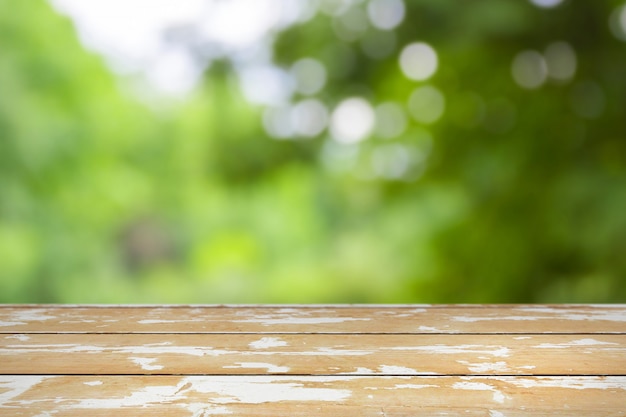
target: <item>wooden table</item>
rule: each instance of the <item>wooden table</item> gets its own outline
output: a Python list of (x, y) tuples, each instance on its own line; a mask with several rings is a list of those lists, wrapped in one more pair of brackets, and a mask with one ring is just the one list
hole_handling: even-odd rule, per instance
[(626, 416), (626, 305), (496, 306), (492, 305), (434, 306), (409, 305), (397, 306), (40, 306), (0, 305), (0, 416), (156, 416), (412, 416)]

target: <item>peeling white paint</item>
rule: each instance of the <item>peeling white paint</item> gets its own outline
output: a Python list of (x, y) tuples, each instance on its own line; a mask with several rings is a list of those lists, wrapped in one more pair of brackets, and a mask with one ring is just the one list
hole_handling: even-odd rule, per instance
[(549, 320), (559, 319), (575, 321), (603, 321), (626, 322), (626, 312), (622, 309), (615, 311), (605, 311), (607, 310), (594, 311), (591, 309), (567, 309), (544, 307), (528, 307), (518, 309), (516, 310), (521, 311), (535, 313), (549, 313), (554, 315), (547, 317), (541, 317), (544, 319), (551, 319)]
[[(405, 308), (411, 305), (395, 305), (391, 306), (382, 304), (384, 305), (366, 305), (366, 308), (371, 311), (376, 315), (386, 315), (398, 317), (407, 317), (412, 316), (416, 313), (423, 313), (428, 311), (424, 308)], [(384, 307), (390, 308), (392, 309), (387, 309)]]
[(562, 388), (582, 390), (591, 389), (599, 389), (626, 390), (626, 379), (622, 377), (613, 377), (609, 376), (605, 377), (588, 376), (584, 377), (544, 377), (522, 378), (494, 377), (493, 378), (513, 385), (518, 387), (527, 388)]
[(8, 321), (0, 321), (0, 327), (9, 327), (14, 326), (25, 325), (29, 322), (36, 321), (45, 321), (58, 318), (57, 317), (45, 313), (48, 311), (45, 309), (29, 309), (19, 309), (12, 311), (9, 315)]
[(280, 313), (287, 313), (289, 314), (294, 313), (298, 313), (302, 311), (294, 308), (282, 308), (278, 310), (276, 310)]
[(98, 380), (94, 381), (88, 381), (83, 383), (84, 385), (93, 386), (98, 386), (103, 384), (103, 382)]
[[(339, 349), (332, 347), (320, 347), (315, 350), (307, 351), (286, 351), (280, 352), (280, 356), (362, 356), (376, 353), (376, 351), (372, 351), (344, 349)], [(238, 350), (231, 351), (226, 351), (226, 353), (260, 356), (273, 356), (278, 352), (258, 350), (253, 352), (242, 352)]]
[(61, 353), (75, 353), (79, 352), (94, 353), (104, 352), (105, 348), (99, 346), (95, 346), (78, 344), (36, 344), (34, 345), (8, 345), (4, 348), (0, 348), (0, 354), (18, 354), (42, 352)]
[(235, 320), (232, 322), (241, 323), (257, 323), (268, 326), (284, 324), (291, 325), (298, 325), (302, 324), (309, 325), (323, 324), (338, 323), (342, 323), (352, 321), (369, 321), (370, 318), (335, 317), (296, 317), (274, 318), (262, 318), (257, 317), (243, 320)]
[(495, 387), (484, 383), (478, 382), (457, 382), (453, 384), (452, 388), (455, 389), (470, 390), (489, 391), (493, 391), (493, 400), (499, 403), (503, 403), (505, 398), (504, 394), (499, 390)]
[(54, 410), (50, 412), (44, 411), (34, 416), (35, 417), (52, 417), (53, 415), (58, 413), (58, 410)]
[(264, 349), (276, 347), (283, 347), (288, 345), (288, 343), (278, 338), (274, 337), (264, 337), (256, 341), (249, 343), (249, 347), (256, 349)]
[(372, 370), (368, 368), (362, 367), (358, 367), (357, 366), (356, 371), (348, 373), (346, 374), (353, 375), (369, 375), (374, 374), (376, 373)]
[(383, 310), (379, 310), (374, 313), (376, 315), (385, 315), (389, 317), (397, 318), (401, 318), (414, 317), (418, 314), (426, 312), (428, 310), (419, 308), (417, 309), (401, 310), (399, 311), (395, 310), (387, 311)]
[(179, 346), (165, 345), (166, 342), (162, 344), (127, 346), (100, 346), (76, 344), (46, 344), (24, 345), (8, 345), (4, 348), (0, 348), (0, 354), (22, 354), (42, 352), (51, 353), (97, 353), (106, 352), (127, 354), (156, 356), (164, 354), (181, 354), (195, 356), (217, 356), (227, 354), (238, 353), (238, 351), (234, 351), (215, 349), (210, 347), (188, 346)]
[(97, 320), (87, 319), (81, 319), (77, 320), (62, 320), (58, 323), (62, 324), (66, 324), (83, 323), (95, 323), (96, 321)]
[(45, 321), (58, 318), (56, 316), (50, 315), (46, 309), (31, 309), (27, 309), (16, 311), (12, 314), (12, 319), (19, 321)]
[(36, 385), (47, 379), (53, 377), (43, 376), (35, 376), (37, 375), (29, 376), (10, 376), (0, 375), (0, 405), (6, 406), (9, 401), (13, 400)]
[(289, 372), (290, 368), (286, 366), (279, 366), (272, 364), (268, 363), (250, 362), (237, 362), (238, 366), (223, 366), (223, 368), (235, 369), (239, 368), (256, 369), (265, 369), (269, 373), (284, 373)]
[(443, 331), (434, 327), (425, 326), (421, 325), (422, 326), (419, 326), (418, 330), (424, 332), (430, 332), (434, 333), (443, 332)]
[(586, 346), (609, 345), (620, 345), (617, 343), (600, 341), (593, 339), (586, 338), (588, 339), (581, 339), (568, 342), (560, 343), (556, 344), (550, 343), (543, 343), (532, 347), (536, 348), (552, 348), (559, 349), (578, 346)]
[(440, 387), (438, 385), (428, 384), (396, 384), (394, 389), (417, 389), (432, 388), (436, 388)]
[(506, 417), (502, 412), (495, 410), (490, 410), (490, 417)]
[(211, 347), (189, 346), (151, 346), (147, 345), (145, 346), (141, 345), (139, 346), (117, 347), (109, 347), (106, 349), (116, 353), (127, 353), (143, 355), (153, 355), (157, 356), (163, 354), (181, 354), (195, 356), (219, 356), (221, 355), (234, 353), (237, 351), (233, 351), (218, 349), (214, 349)]
[(342, 349), (338, 349), (330, 347), (322, 347), (317, 349), (317, 351), (313, 352), (299, 352), (295, 353), (296, 355), (300, 354), (308, 355), (329, 355), (334, 356), (332, 355), (341, 356), (360, 356), (374, 354), (376, 351), (356, 350)]
[(158, 360), (158, 358), (133, 357), (132, 357), (128, 358), (136, 364), (139, 365), (145, 370), (158, 370), (163, 369), (163, 365), (152, 365), (154, 362)]
[[(474, 322), (487, 321), (504, 321), (508, 320), (515, 321), (534, 321), (542, 318), (541, 317), (533, 316), (502, 316), (480, 317), (458, 316), (453, 316), (452, 319), (453, 321), (470, 323)], [(554, 319), (554, 317), (550, 317), (550, 319)]]
[(14, 334), (16, 335), (6, 336), (5, 335), (5, 339), (14, 339), (22, 341), (26, 341), (30, 339), (30, 337), (23, 334)]
[(393, 347), (388, 349), (395, 350), (407, 350), (412, 351), (414, 350), (423, 351), (434, 354), (468, 354), (472, 353), (479, 354), (487, 354), (496, 357), (509, 357), (510, 349), (504, 346), (473, 345), (446, 345), (440, 344), (438, 345), (420, 346), (398, 347)]
[(502, 361), (495, 362), (475, 363), (471, 363), (467, 361), (461, 360), (457, 360), (457, 362), (467, 366), (470, 371), (476, 373), (499, 372), (505, 373), (512, 371), (509, 367), (506, 362)]
[(164, 403), (169, 403), (186, 398), (177, 392), (177, 386), (160, 385), (162, 386), (148, 386), (138, 391), (132, 392), (129, 396), (118, 398), (96, 398), (84, 399), (64, 405), (61, 408), (70, 410), (75, 409), (116, 409), (122, 407), (139, 407), (146, 408), (152, 406), (158, 406)]
[(189, 319), (178, 319), (174, 320), (154, 319), (145, 319), (137, 321), (137, 323), (142, 324), (162, 324), (179, 323), (183, 323), (198, 322), (203, 321), (202, 319), (198, 318), (191, 318)]
[[(278, 379), (270, 377), (256, 377), (252, 379), (241, 379), (233, 380), (228, 378), (200, 379), (196, 377), (186, 377), (178, 385), (182, 387), (189, 383), (189, 388), (179, 391), (183, 393), (190, 390), (200, 393), (212, 393), (220, 395), (211, 401), (217, 404), (230, 404), (234, 403), (255, 404), (268, 403), (282, 401), (307, 401), (340, 402), (345, 400), (351, 396), (351, 391), (346, 389), (317, 388), (305, 387), (304, 383), (313, 379), (301, 380), (290, 377), (283, 379)], [(312, 381), (324, 381), (324, 378), (317, 378)]]
[(388, 365), (380, 365), (379, 368), (380, 372), (384, 374), (397, 375), (414, 375), (418, 373), (415, 369), (412, 369), (407, 367)]
[[(124, 354), (153, 356), (168, 355), (174, 354), (196, 356), (246, 355), (265, 356), (277, 354), (276, 352), (260, 350), (252, 352), (245, 352), (235, 349), (231, 350), (217, 349), (207, 346), (175, 346), (168, 342), (163, 343), (129, 346), (100, 346), (76, 344), (30, 344), (10, 345), (0, 348), (0, 355), (20, 355), (32, 353), (84, 353), (93, 354), (107, 352), (114, 354)], [(361, 356), (374, 354), (375, 351), (366, 350), (340, 349), (329, 347), (321, 347), (310, 351), (293, 351), (281, 352), (281, 356)]]

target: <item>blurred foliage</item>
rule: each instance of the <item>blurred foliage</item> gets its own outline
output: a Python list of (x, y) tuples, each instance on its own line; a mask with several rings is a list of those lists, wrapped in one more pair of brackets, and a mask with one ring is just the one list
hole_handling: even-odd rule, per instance
[[(312, 96), (331, 109), (349, 97), (362, 97), (373, 106), (390, 101), (406, 107), (417, 87), (432, 86), (445, 97), (445, 111), (438, 121), (409, 120), (407, 128), (390, 140), (376, 133), (353, 145), (340, 144), (325, 130), (314, 138), (272, 139), (263, 128), (264, 109), (245, 101), (228, 58), (209, 64), (202, 85), (183, 102), (164, 107), (142, 105), (123, 81), (111, 74), (101, 58), (82, 49), (70, 20), (57, 15), (45, 1), (0, 1), (0, 302), (222, 303), (227, 302), (625, 302), (626, 296), (626, 44), (611, 32), (608, 21), (622, 1), (568, 1), (550, 10), (519, 0), (406, 0), (404, 21), (395, 29), (377, 29), (361, 19), (371, 1), (322, 1), (317, 15), (278, 34), (274, 44), (275, 62), (287, 70), (301, 58), (315, 58), (329, 74), (325, 87), (317, 93), (294, 95), (293, 103)], [(566, 79), (547, 78), (534, 88), (521, 88), (512, 75), (511, 65), (522, 50), (544, 51), (556, 41), (565, 42), (576, 52), (576, 73)], [(404, 45), (425, 41), (437, 51), (438, 69), (432, 77), (418, 82), (405, 77), (397, 61)], [(398, 158), (409, 158), (401, 172), (397, 170)]]

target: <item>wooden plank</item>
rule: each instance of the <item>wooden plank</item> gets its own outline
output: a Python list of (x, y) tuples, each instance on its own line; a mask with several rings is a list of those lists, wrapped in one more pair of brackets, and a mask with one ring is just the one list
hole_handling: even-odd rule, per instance
[(314, 375), (353, 374), (427, 375), (431, 374), (474, 375), (623, 375), (626, 371), (626, 335), (381, 335), (341, 335), (325, 334), (317, 335), (197, 334), (17, 334), (0, 336), (0, 373), (9, 374), (287, 374)]
[(532, 306), (467, 305), (463, 306), (136, 306), (0, 306), (0, 416), (11, 416), (132, 416), (153, 415), (206, 417), (216, 415), (258, 416), (432, 416), (455, 415), (499, 417), (506, 416), (626, 416), (626, 306), (594, 306), (578, 305)]
[(151, 415), (196, 417), (203, 416), (336, 416), (353, 417), (439, 416), (452, 415), (496, 417), (547, 416), (625, 416), (626, 377), (327, 377), (279, 376), (62, 376), (0, 376), (0, 416), (102, 416), (114, 414), (120, 416), (146, 416)]
[(43, 307), (13, 306), (0, 306), (0, 333), (181, 333), (281, 333), (440, 334), (471, 333), (498, 334), (550, 333), (559, 334), (575, 333), (580, 334), (626, 334), (626, 306), (610, 306), (419, 306), (355, 307), (326, 306), (296, 307), (289, 306), (263, 307), (230, 307), (208, 306), (170, 307), (96, 307), (78, 306), (70, 307), (48, 306)]

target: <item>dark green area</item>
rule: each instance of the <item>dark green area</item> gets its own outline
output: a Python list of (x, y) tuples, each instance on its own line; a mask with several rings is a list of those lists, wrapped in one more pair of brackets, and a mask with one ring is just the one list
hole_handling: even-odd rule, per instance
[[(328, 83), (315, 97), (331, 109), (348, 97), (361, 96), (374, 105), (391, 100), (405, 106), (416, 87), (433, 86), (445, 96), (445, 113), (434, 123), (411, 121), (403, 134), (389, 140), (373, 135), (352, 148), (335, 143), (326, 131), (312, 139), (275, 140), (264, 132), (261, 109), (244, 101), (229, 62), (215, 62), (207, 68), (203, 83), (185, 102), (155, 110), (139, 102), (107, 68), (101, 58), (83, 49), (69, 20), (56, 14), (46, 2), (0, 0), (0, 302), (199, 303), (267, 302), (625, 302), (626, 291), (626, 43), (613, 34), (608, 23), (621, 1), (567, 1), (553, 9), (541, 9), (523, 0), (407, 0), (405, 21), (392, 32), (371, 28), (344, 42), (335, 35), (341, 18), (322, 13), (277, 35), (274, 61), (286, 68), (305, 56), (321, 61), (328, 71)], [(513, 60), (523, 50), (543, 52), (556, 41), (566, 41), (576, 53), (576, 72), (570, 80), (550, 79), (533, 89), (519, 87), (510, 73)], [(399, 70), (398, 57), (405, 44), (427, 42), (437, 50), (440, 65), (433, 77), (423, 81), (410, 80)], [(404, 175), (374, 175), (372, 160), (390, 157), (398, 150), (416, 155)], [(364, 51), (371, 45), (396, 45), (374, 59)], [(360, 14), (367, 1), (351, 6)]]

